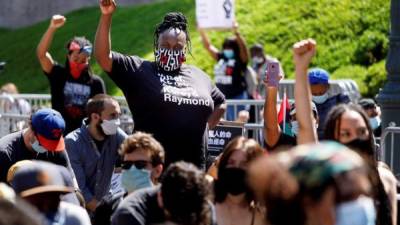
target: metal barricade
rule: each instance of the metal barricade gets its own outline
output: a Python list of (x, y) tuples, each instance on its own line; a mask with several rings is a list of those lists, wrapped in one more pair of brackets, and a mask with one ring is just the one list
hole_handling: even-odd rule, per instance
[[(394, 154), (396, 150), (395, 147), (395, 136), (396, 134), (400, 134), (400, 127), (388, 127), (383, 130), (380, 140), (381, 144), (380, 153), (379, 155), (383, 161), (384, 161), (394, 170), (394, 160), (395, 156)], [(391, 143), (386, 143), (389, 141)], [(393, 172), (397, 172), (395, 174), (398, 172), (396, 171)]]
[[(254, 118), (254, 122), (256, 123), (260, 123), (262, 121), (262, 117), (260, 114), (261, 110), (263, 109), (265, 100), (237, 100), (227, 99), (226, 101), (226, 105), (228, 106), (232, 106), (234, 107), (234, 111), (235, 119), (237, 118), (239, 112), (238, 111), (238, 107), (241, 106), (248, 106), (250, 113), (253, 113), (253, 115), (250, 114), (250, 118)], [(226, 114), (225, 112), (224, 118), (226, 119)], [(254, 107), (253, 109), (250, 107)]]
[[(263, 124), (248, 123), (244, 125), (245, 131), (245, 135), (246, 137), (255, 139), (261, 146), (263, 146), (264, 140), (264, 128)], [(252, 131), (252, 135), (248, 134), (251, 133), (248, 131)]]
[[(235, 119), (238, 115), (238, 107), (244, 105), (251, 109), (250, 112), (250, 118), (254, 118), (254, 124), (247, 125), (247, 129), (254, 132), (253, 137), (259, 137), (259, 131), (255, 131), (263, 126), (261, 125), (263, 118), (260, 113), (264, 106), (264, 100), (226, 100), (226, 105), (234, 107)], [(11, 97), (15, 99), (23, 99), (27, 101), (31, 106), (32, 112), (45, 107), (51, 107), (51, 96), (48, 94), (19, 94), (15, 95), (0, 95), (0, 100), (7, 100)], [(9, 114), (5, 113), (0, 119), (0, 137), (19, 129), (11, 123), (23, 123), (19, 121), (24, 121), (28, 120), (30, 115)], [(116, 96), (115, 99), (119, 102), (121, 109), (121, 128), (131, 134), (134, 122), (128, 105), (124, 96)], [(226, 113), (225, 116), (226, 119)]]
[[(18, 94), (16, 95), (0, 95), (0, 100), (7, 99), (11, 96), (12, 98), (19, 99), (23, 99), (27, 101), (31, 106), (33, 112), (41, 108), (47, 107), (51, 107), (51, 96), (48, 94)], [(254, 107), (254, 115), (249, 115), (255, 119), (254, 123), (260, 123), (262, 120), (262, 116), (259, 114), (264, 105), (264, 100), (236, 100), (228, 99), (225, 103), (229, 106), (234, 106), (235, 116), (237, 116), (238, 112), (237, 107), (243, 105), (251, 107)], [(120, 103), (122, 115), (127, 115), (131, 116), (131, 113), (129, 109), (128, 105), (124, 96), (114, 96), (115, 99)]]
[(2, 137), (13, 132), (21, 130), (27, 127), (30, 116), (30, 115), (10, 114), (0, 114), (0, 137)]

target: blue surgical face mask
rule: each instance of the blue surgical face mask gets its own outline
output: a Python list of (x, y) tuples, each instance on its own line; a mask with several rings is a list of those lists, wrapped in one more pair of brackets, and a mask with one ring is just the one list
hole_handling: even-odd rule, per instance
[(223, 51), (223, 55), (228, 59), (230, 59), (234, 58), (234, 51), (231, 49), (226, 49), (224, 50)]
[(352, 201), (346, 202), (339, 204), (336, 208), (336, 221), (335, 225), (375, 225), (376, 216), (376, 212), (372, 198), (367, 197), (363, 196)]
[(328, 98), (328, 93), (326, 92), (325, 94), (318, 96), (314, 96), (313, 94), (312, 98), (312, 102), (313, 101), (317, 104), (321, 104), (325, 102)]
[(153, 186), (153, 184), (151, 180), (151, 173), (149, 170), (143, 169), (137, 169), (133, 164), (129, 170), (123, 170), (122, 175), (121, 182), (126, 191), (130, 193), (136, 190), (144, 188)]
[(38, 140), (35, 140), (32, 144), (32, 146), (31, 144), (33, 150), (38, 153), (43, 153), (47, 152), (47, 149), (46, 149), (39, 144)]
[(369, 118), (369, 122), (371, 126), (372, 130), (373, 130), (377, 129), (380, 125), (381, 124), (381, 120), (379, 116), (375, 116), (377, 117)]

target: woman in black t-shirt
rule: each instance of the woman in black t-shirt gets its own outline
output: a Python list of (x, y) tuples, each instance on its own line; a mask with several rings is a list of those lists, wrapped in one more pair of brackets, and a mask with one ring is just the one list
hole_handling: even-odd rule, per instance
[(190, 39), (186, 17), (180, 13), (167, 13), (162, 22), (157, 25), (154, 35), (154, 49), (155, 61), (148, 61), (136, 56), (126, 56), (116, 52), (111, 52), (110, 45), (110, 31), (112, 15), (115, 9), (115, 2), (105, 0), (100, 2), (101, 14), (95, 42), (95, 56), (99, 64), (122, 91), (126, 98), (135, 122), (135, 131), (142, 131), (153, 134), (156, 139), (162, 144), (165, 150), (165, 162), (166, 166), (173, 162), (181, 160), (191, 162), (200, 167), (205, 169), (206, 143), (207, 124), (212, 129), (219, 121), (225, 110), (225, 97), (211, 81), (208, 75), (201, 70), (194, 66), (184, 64), (186, 55), (190, 48)]
[(50, 82), (52, 108), (60, 112), (66, 123), (65, 135), (78, 128), (82, 125), (82, 121), (86, 114), (85, 109), (87, 101), (96, 94), (105, 93), (105, 86), (103, 80), (99, 77), (93, 74), (90, 69), (89, 62), (92, 49), (92, 45), (89, 40), (83, 37), (75, 37), (68, 42), (66, 46), (68, 53), (66, 56), (65, 66), (59, 64), (54, 60), (48, 51), (50, 47), (55, 31), (63, 26), (66, 20), (64, 16), (58, 15), (54, 15), (51, 20), (50, 24), (37, 47), (37, 57), (40, 63), (41, 67)]
[[(217, 86), (228, 99), (248, 99), (247, 87), (245, 77), (246, 70), (249, 59), (249, 55), (244, 38), (240, 34), (238, 30), (238, 23), (234, 22), (233, 31), (236, 37), (229, 37), (225, 39), (222, 46), (222, 50), (220, 50), (211, 44), (207, 35), (203, 29), (197, 28), (200, 33), (203, 44), (213, 59), (217, 61), (217, 63), (214, 67), (214, 80)], [(236, 116), (233, 106), (228, 106), (227, 111), (227, 120), (235, 120)], [(238, 112), (245, 109), (245, 106), (239, 106), (236, 111)]]

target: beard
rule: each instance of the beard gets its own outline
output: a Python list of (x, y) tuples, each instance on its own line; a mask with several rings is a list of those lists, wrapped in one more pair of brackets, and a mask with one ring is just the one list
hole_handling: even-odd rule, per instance
[(103, 121), (101, 119), (97, 125), (96, 123), (96, 128), (100, 135), (101, 133), (102, 136), (106, 136), (106, 135), (103, 130), (101, 126), (101, 125)]

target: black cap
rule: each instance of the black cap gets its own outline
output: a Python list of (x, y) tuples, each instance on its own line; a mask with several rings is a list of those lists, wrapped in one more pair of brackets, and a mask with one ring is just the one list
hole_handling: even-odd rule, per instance
[(376, 107), (376, 104), (374, 100), (370, 98), (363, 98), (365, 99), (361, 99), (358, 103), (363, 109), (372, 109)]

